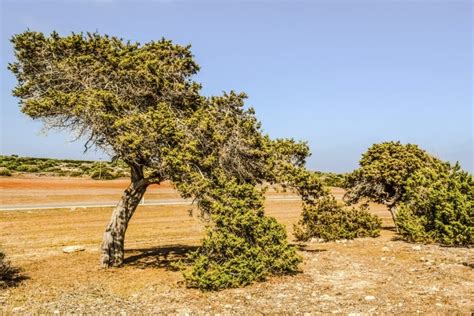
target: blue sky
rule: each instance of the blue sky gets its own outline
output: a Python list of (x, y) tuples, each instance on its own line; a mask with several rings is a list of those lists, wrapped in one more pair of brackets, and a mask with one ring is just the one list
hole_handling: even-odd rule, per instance
[(291, 137), (308, 141), (314, 155), (308, 161), (309, 168), (326, 171), (346, 172), (356, 168), (361, 154), (373, 143), (391, 140), (416, 143), (442, 159), (453, 161), (459, 160), (465, 169), (474, 170), (473, 156), (472, 5), (470, 1), (383, 1), (334, 0), (330, 1), (138, 1), (130, 2), (109, 0), (93, 1), (1, 1), (1, 154), (16, 154), (32, 156), (87, 159), (100, 157), (102, 153), (94, 152), (83, 155), (83, 143), (71, 143), (72, 136), (66, 133), (49, 132), (47, 137), (41, 133), (41, 124), (32, 121), (19, 112), (18, 103), (10, 94), (16, 80), (6, 69), (13, 56), (9, 37), (28, 28), (48, 33), (55, 30), (62, 34), (81, 31), (97, 31), (141, 42), (165, 37), (181, 44), (191, 43), (201, 71), (195, 78), (203, 84), (203, 94), (210, 95), (230, 90), (243, 91), (249, 95), (248, 104), (254, 107), (266, 133), (274, 137)]

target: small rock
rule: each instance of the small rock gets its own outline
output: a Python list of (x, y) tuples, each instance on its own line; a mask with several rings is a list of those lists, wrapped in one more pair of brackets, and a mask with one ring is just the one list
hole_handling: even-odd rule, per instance
[(14, 313), (21, 312), (23, 311), (23, 308), (20, 307), (16, 307), (12, 309), (13, 314)]
[(329, 295), (325, 294), (321, 296), (320, 295), (320, 300), (325, 300), (323, 301), (331, 300), (331, 297)]
[(416, 251), (420, 251), (421, 250), (421, 246), (419, 245), (415, 245), (417, 246), (413, 246), (412, 249)]
[(368, 301), (374, 301), (376, 298), (374, 296), (368, 295), (369, 296), (365, 296), (365, 300)]
[(83, 246), (68, 246), (66, 247), (65, 247), (61, 250), (65, 253), (71, 253), (83, 251), (85, 250), (85, 247)]
[(439, 307), (442, 307), (444, 305), (441, 303), (436, 303), (435, 305)]
[(60, 314), (59, 310), (56, 310), (52, 313), (57, 315)]
[(383, 251), (381, 252), (388, 252), (391, 250), (387, 247), (383, 247), (381, 250)]

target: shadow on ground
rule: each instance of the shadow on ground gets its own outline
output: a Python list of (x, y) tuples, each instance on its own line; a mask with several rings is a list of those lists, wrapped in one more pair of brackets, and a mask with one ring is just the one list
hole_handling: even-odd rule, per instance
[(7, 266), (9, 267), (3, 266), (1, 267), (0, 268), (0, 289), (4, 289), (8, 287), (16, 287), (22, 282), (31, 278), (24, 274), (22, 269), (15, 267)]
[(126, 251), (126, 254), (132, 254), (124, 259), (124, 265), (132, 266), (143, 269), (148, 268), (163, 268), (169, 270), (178, 270), (180, 264), (189, 262), (188, 255), (193, 251), (197, 250), (198, 246), (180, 245), (173, 245), (169, 246), (155, 247), (150, 248), (136, 249), (130, 249)]

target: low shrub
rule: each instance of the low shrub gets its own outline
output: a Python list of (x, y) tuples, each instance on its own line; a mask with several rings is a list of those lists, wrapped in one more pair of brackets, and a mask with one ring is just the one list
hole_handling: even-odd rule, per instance
[(36, 166), (32, 165), (31, 165), (27, 167), (26, 171), (30, 173), (35, 173), (40, 171), (40, 168)]
[(298, 241), (306, 241), (312, 238), (320, 238), (329, 241), (341, 239), (353, 239), (359, 237), (376, 237), (380, 235), (381, 222), (380, 218), (369, 213), (365, 207), (357, 208), (353, 207), (349, 208), (338, 204), (333, 196), (325, 196), (317, 201), (313, 204), (305, 204), (303, 208), (301, 220), (294, 226), (294, 234)]
[(406, 188), (405, 202), (401, 203), (398, 209), (396, 221), (401, 236), (409, 242), (438, 243), (450, 246), (464, 246), (474, 244), (474, 181), (472, 175), (461, 170), (460, 166), (457, 164), (446, 172), (437, 172), (431, 169), (424, 169), (417, 172), (408, 180)]
[(90, 174), (91, 178), (97, 180), (107, 180), (116, 179), (117, 177), (113, 172), (111, 169), (103, 167), (101, 170), (97, 169), (93, 169)]
[(0, 168), (0, 176), (11, 176), (12, 174), (10, 170), (6, 168)]
[(220, 188), (215, 188), (200, 203), (202, 207), (211, 211), (212, 226), (208, 227), (207, 234), (200, 249), (190, 257), (194, 263), (191, 270), (184, 273), (187, 286), (208, 290), (217, 290), (244, 286), (256, 281), (263, 281), (269, 275), (294, 273), (298, 271), (298, 266), (302, 259), (297, 255), (295, 247), (288, 244), (285, 228), (273, 218), (264, 216), (263, 209), (263, 195), (251, 185), (245, 184), (226, 183)]
[(69, 175), (72, 177), (79, 177), (83, 176), (83, 172), (81, 171), (71, 171)]
[(20, 164), (22, 165), (18, 165), (16, 168), (16, 171), (22, 172), (26, 172), (28, 170), (29, 166), (24, 164)]

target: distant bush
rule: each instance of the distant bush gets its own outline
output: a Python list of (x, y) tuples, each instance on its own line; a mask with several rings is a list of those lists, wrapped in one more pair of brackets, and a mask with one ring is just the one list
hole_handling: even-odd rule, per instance
[(35, 173), (40, 171), (40, 168), (36, 166), (31, 165), (27, 167), (26, 171), (30, 173)]
[(93, 170), (90, 174), (91, 178), (97, 180), (101, 180), (99, 179), (106, 180), (117, 179), (116, 173), (115, 175), (112, 170), (107, 168), (104, 168), (104, 166), (101, 170), (97, 169), (93, 169)]
[(6, 168), (0, 168), (0, 176), (11, 176), (12, 174), (10, 170)]
[(5, 255), (0, 249), (0, 288), (5, 288), (14, 284), (19, 278), (19, 269), (11, 266), (10, 262), (7, 260)]
[(402, 237), (408, 241), (429, 243), (433, 242), (451, 246), (460, 245), (474, 245), (474, 181), (472, 175), (461, 170), (457, 164), (446, 172), (440, 172), (430, 169), (423, 169), (413, 175), (407, 182), (404, 200), (400, 205), (397, 214), (396, 222)]
[(339, 205), (333, 196), (326, 196), (312, 204), (307, 204), (303, 206), (302, 217), (298, 223), (294, 226), (294, 234), (298, 241), (306, 241), (313, 237), (323, 239), (326, 241), (330, 241), (342, 239), (353, 239), (359, 237), (376, 237), (380, 235), (381, 222), (380, 218), (371, 214), (364, 208), (350, 208)]
[(320, 179), (324, 186), (333, 187), (343, 187), (345, 182), (345, 174), (339, 174), (330, 172), (326, 173), (321, 172), (317, 172), (318, 175)]
[(79, 177), (83, 176), (83, 172), (79, 171), (73, 171), (68, 174), (72, 177)]
[(16, 167), (16, 171), (25, 172), (27, 171), (30, 166), (22, 164)]

